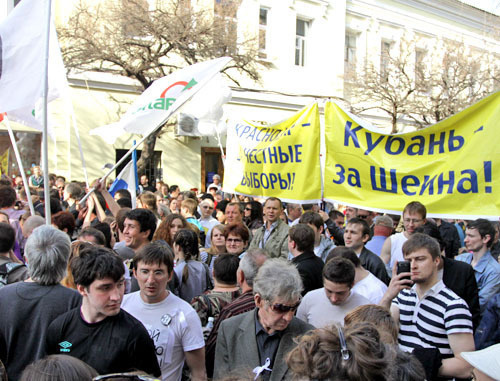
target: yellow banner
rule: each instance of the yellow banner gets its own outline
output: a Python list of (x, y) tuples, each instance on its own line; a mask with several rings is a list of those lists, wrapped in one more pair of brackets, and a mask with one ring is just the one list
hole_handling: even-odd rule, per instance
[(0, 175), (4, 175), (8, 176), (9, 162), (9, 149), (8, 149), (1, 155), (0, 156)]
[(315, 103), (303, 109), (287, 120), (273, 125), (264, 126), (243, 122), (228, 127), (226, 150), (226, 157), (223, 188), (225, 192), (235, 193), (252, 196), (278, 197), (284, 201), (293, 202), (300, 201), (313, 202), (321, 200), (321, 173), (319, 156), (320, 138), (320, 127), (318, 105)]
[(415, 132), (393, 135), (384, 134), (360, 125), (336, 104), (328, 102), (325, 107), (325, 121), (326, 155), (324, 197), (328, 200), (385, 212), (401, 212), (408, 202), (416, 200), (426, 205), (429, 216), (467, 217), (471, 218), (500, 216), (500, 146), (499, 142), (500, 92), (497, 92), (458, 114), (436, 124)]

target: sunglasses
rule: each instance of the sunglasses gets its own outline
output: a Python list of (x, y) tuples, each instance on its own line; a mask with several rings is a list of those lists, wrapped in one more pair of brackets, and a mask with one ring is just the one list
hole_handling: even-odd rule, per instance
[(358, 215), (358, 218), (362, 219), (366, 219), (370, 216), (368, 215)]
[(270, 305), (271, 310), (276, 313), (283, 314), (290, 312), (290, 311), (295, 312), (299, 306), (300, 304), (300, 300), (299, 302), (292, 306), (279, 303), (271, 304)]
[(245, 208), (245, 211), (250, 211), (253, 209), (249, 208)]

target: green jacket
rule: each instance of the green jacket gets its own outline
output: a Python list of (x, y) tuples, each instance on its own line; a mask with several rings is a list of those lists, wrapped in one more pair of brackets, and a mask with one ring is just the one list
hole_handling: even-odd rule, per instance
[[(289, 226), (279, 219), (278, 224), (271, 233), (263, 248), (266, 250), (271, 258), (281, 257), (287, 259), (289, 250), (288, 247), (288, 238)], [(264, 236), (266, 225), (256, 230), (249, 245), (249, 249), (254, 248), (259, 248)]]

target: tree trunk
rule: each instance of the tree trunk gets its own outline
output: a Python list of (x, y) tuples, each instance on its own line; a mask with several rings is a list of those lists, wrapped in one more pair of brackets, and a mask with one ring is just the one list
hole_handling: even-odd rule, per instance
[(157, 137), (161, 130), (161, 128), (151, 134), (144, 142), (142, 148), (141, 156), (137, 162), (137, 167), (138, 175), (140, 176), (146, 173), (146, 169), (149, 165), (151, 168), (151, 163), (154, 157), (154, 150)]

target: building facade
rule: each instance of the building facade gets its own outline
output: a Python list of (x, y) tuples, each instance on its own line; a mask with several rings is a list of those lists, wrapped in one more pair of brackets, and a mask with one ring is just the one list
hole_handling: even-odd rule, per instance
[[(256, 36), (259, 49), (258, 58), (273, 67), (261, 69), (262, 82), (256, 83), (244, 76), (238, 78), (239, 86), (232, 85), (232, 99), (224, 108), (224, 119), (258, 121), (274, 123), (286, 118), (313, 101), (324, 99), (343, 99), (355, 102), (348, 90), (348, 71), (359, 71), (368, 61), (382, 70), (385, 64), (384, 57), (398, 48), (398, 42), (403, 38), (417, 38), (419, 44), (412, 57), (414, 63), (424, 62), (439, 71), (439, 63), (432, 57), (438, 45), (446, 40), (455, 40), (492, 57), (497, 68), (500, 55), (500, 39), (495, 26), (500, 25), (498, 16), (456, 0), (266, 0), (241, 0), (235, 17), (238, 39), (249, 34)], [(120, 137), (113, 145), (89, 133), (93, 128), (116, 122), (138, 94), (136, 83), (132, 79), (99, 73), (87, 72), (69, 75), (72, 101), (90, 180), (102, 176), (106, 171), (103, 166), (117, 161), (139, 136), (129, 135)], [(161, 179), (171, 185), (176, 183), (183, 189), (197, 188), (203, 190), (215, 173), (223, 174), (221, 151), (216, 136), (187, 137), (178, 135), (175, 128), (167, 128), (156, 141), (154, 166), (147, 169), (151, 180)], [(51, 171), (75, 180), (83, 180), (83, 174), (77, 139), (63, 102), (55, 101), (50, 104), (56, 139), (49, 144), (49, 164)], [(65, 23), (71, 13), (71, 0), (58, 0), (54, 5), (57, 23)], [(383, 128), (389, 126), (389, 117), (376, 110), (364, 112), (364, 117)], [(225, 0), (191, 0), (191, 7), (214, 7)], [(9, 0), (0, 10), (0, 19), (13, 8), (14, 0)], [(7, 135), (0, 132), (0, 152)], [(18, 130), (28, 131), (25, 127), (15, 126)], [(408, 120), (401, 120), (401, 125), (410, 124)]]

